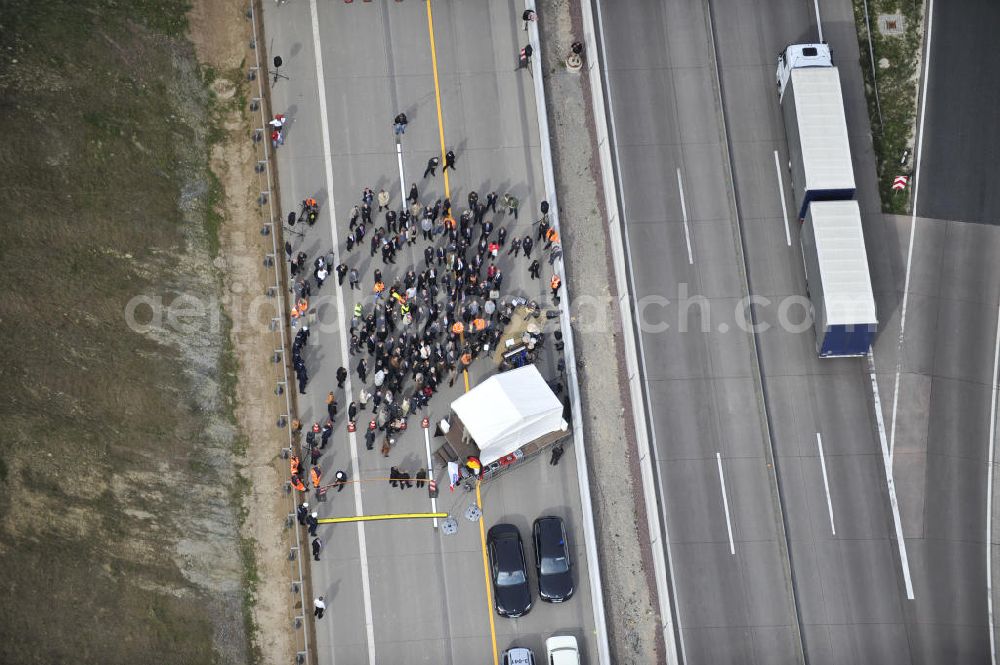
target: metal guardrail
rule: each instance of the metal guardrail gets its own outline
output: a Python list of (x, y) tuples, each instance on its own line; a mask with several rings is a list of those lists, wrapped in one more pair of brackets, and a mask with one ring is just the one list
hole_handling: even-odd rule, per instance
[[(284, 412), (277, 416), (277, 426), (287, 431), (288, 445), (281, 451), (285, 458), (294, 451), (299, 443), (290, 423), (293, 411), (288, 368), (288, 331), (285, 316), (287, 309), (279, 243), (281, 238), (282, 221), (275, 209), (276, 190), (271, 168), (271, 153), (269, 143), (267, 111), (270, 106), (269, 98), (265, 96), (265, 83), (268, 77), (268, 70), (261, 62), (260, 50), (257, 46), (263, 36), (258, 18), (259, 6), (252, 0), (248, 4), (247, 17), (253, 26), (250, 47), (254, 55), (254, 64), (248, 72), (248, 80), (256, 82), (257, 96), (250, 99), (250, 111), (258, 114), (260, 124), (251, 135), (257, 154), (256, 172), (258, 177), (259, 193), (257, 200), (263, 221), (261, 232), (262, 237), (270, 239), (270, 253), (265, 254), (263, 261), (265, 267), (273, 268), (273, 285), (267, 287), (266, 295), (275, 299), (276, 313), (269, 324), (274, 340), (273, 363), (276, 367), (275, 394), (284, 397)], [(290, 498), (290, 508), (285, 525), (290, 532), (289, 541), (290, 590), (293, 601), (290, 607), (296, 648), (293, 662), (299, 665), (310, 661), (309, 629), (306, 623), (308, 607), (302, 555), (308, 553), (302, 546), (302, 534), (296, 523), (296, 494), (287, 481), (285, 486)], [(293, 602), (297, 596), (298, 608)]]

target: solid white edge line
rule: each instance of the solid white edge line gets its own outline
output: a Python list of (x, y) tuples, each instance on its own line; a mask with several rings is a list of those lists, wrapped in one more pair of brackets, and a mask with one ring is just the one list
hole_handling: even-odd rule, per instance
[[(318, 22), (317, 0), (310, 0), (312, 27), (324, 156), (325, 176), (329, 198), (331, 237), (334, 251), (339, 251), (334, 195), (331, 142), (322, 58), (321, 41)], [(370, 580), (364, 522), (357, 522), (357, 528), (362, 584), (368, 658), (369, 665), (376, 664), (374, 628)], [(343, 287), (338, 283), (335, 289), (336, 294), (341, 358), (349, 359), (344, 312)], [(357, 475), (360, 470), (356, 432), (348, 435), (352, 470)], [(360, 483), (352, 483), (356, 515), (360, 516), (364, 514), (363, 509)], [(348, 396), (353, 395), (350, 370), (344, 387)]]
[(817, 432), (816, 435), (819, 458), (821, 467), (825, 490), (831, 528), (832, 535), (836, 535), (834, 516), (831, 494), (822, 441), (821, 433)]
[(990, 419), (990, 435), (987, 462), (988, 474), (986, 516), (986, 583), (991, 659), (991, 664), (996, 665), (995, 622), (993, 607), (992, 586), (992, 540), (994, 465), (994, 458), (997, 418), (998, 372), (1000, 368), (1000, 306), (998, 312), (995, 347), (995, 355), (992, 382), (992, 393)]
[(933, 0), (929, 0), (925, 18), (927, 27), (924, 54), (923, 88), (921, 92), (921, 106), (919, 114), (914, 174), (911, 223), (902, 301), (900, 312), (900, 328), (897, 342), (896, 365), (890, 433), (890, 459), (894, 457), (895, 438), (900, 378), (901, 373), (902, 357), (912, 260), (917, 220), (917, 205), (920, 182), (920, 170), (922, 158), (923, 137), (927, 98), (932, 32)]
[[(563, 303), (559, 308), (561, 329), (564, 334), (564, 356), (573, 425), (573, 439), (576, 452), (576, 466), (580, 497), (588, 578), (590, 583), (597, 659), (602, 665), (610, 665), (611, 658), (604, 604), (604, 593), (596, 541), (596, 528), (594, 519), (586, 450), (583, 438), (584, 422), (582, 411), (578, 372), (572, 328), (569, 280), (565, 278), (562, 284)], [(536, 55), (531, 60), (532, 74), (544, 186), (554, 229), (560, 230), (560, 221), (541, 62), (541, 49), (537, 21), (531, 21), (529, 27), (529, 41)], [(556, 261), (560, 272), (565, 276), (565, 265), (562, 258)], [(535, 9), (533, 0), (525, 0), (525, 9)]]
[(787, 246), (791, 247), (790, 233), (785, 192), (783, 185), (782, 173), (780, 168), (779, 151), (774, 149), (774, 158), (782, 211), (782, 217)]
[[(669, 526), (666, 514), (658, 511), (656, 492), (665, 497), (661, 474), (652, 472), (656, 461), (657, 437), (655, 422), (647, 418), (639, 373), (640, 362), (645, 363), (645, 350), (642, 336), (637, 334), (622, 335), (626, 368), (629, 373), (629, 388), (641, 473), (647, 525), (649, 532), (661, 626), (660, 633), (664, 641), (667, 665), (676, 665), (687, 660), (683, 621), (680, 613)], [(603, 34), (601, 3), (582, 0), (581, 4), (585, 42), (588, 49), (588, 65), (605, 203), (609, 214), (608, 226), (623, 330), (631, 330), (633, 299), (628, 289), (628, 276), (630, 268), (625, 259), (629, 244), (627, 214), (618, 207), (618, 192), (622, 190), (621, 175), (614, 167), (614, 161), (620, 162), (617, 145), (611, 82), (606, 74), (607, 56), (603, 38), (597, 39), (598, 29)], [(605, 90), (609, 96), (607, 106), (604, 99)], [(676, 613), (671, 603), (677, 602)]]
[(677, 181), (683, 218), (683, 223), (689, 264), (693, 264), (693, 257), (688, 220), (681, 172), (680, 168), (677, 168)]
[(735, 547), (732, 526), (726, 489), (724, 477), (723, 468), (721, 457), (721, 452), (716, 452), (718, 471), (720, 480), (720, 484), (727, 527), (730, 550), (731, 554), (735, 556)]
[(883, 464), (887, 488), (893, 520), (899, 558), (908, 600), (915, 599), (911, 578), (905, 541), (901, 523), (892, 470), (892, 461), (889, 456), (888, 443), (882, 411), (881, 402), (875, 369), (874, 352), (870, 349), (867, 357), (869, 368), (869, 375), (872, 387), (875, 416), (882, 454)]

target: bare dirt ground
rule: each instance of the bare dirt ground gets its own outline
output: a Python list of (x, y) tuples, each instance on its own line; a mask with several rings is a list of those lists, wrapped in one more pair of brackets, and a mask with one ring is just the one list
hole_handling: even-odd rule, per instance
[[(285, 412), (285, 399), (274, 394), (277, 367), (269, 361), (276, 340), (267, 325), (276, 313), (273, 299), (263, 298), (268, 284), (273, 284), (273, 273), (263, 265), (263, 255), (270, 250), (270, 240), (260, 235), (261, 210), (255, 202), (259, 193), (255, 148), (249, 138), (255, 119), (245, 103), (231, 105), (221, 120), (224, 137), (213, 149), (211, 165), (225, 192), (217, 266), (221, 269), (226, 295), (223, 303), (232, 323), (230, 338), (238, 366), (235, 413), (247, 445), (241, 472), (249, 491), (243, 496), (244, 515), (243, 534), (254, 555), (257, 576), (252, 611), (256, 633), (254, 638), (262, 663), (286, 662), (298, 649), (292, 629), (293, 604), (298, 598), (289, 593), (289, 532), (283, 525), (290, 508), (289, 498), (282, 491), (285, 463), (277, 453), (288, 443), (285, 431), (274, 426), (278, 415)], [(251, 40), (251, 25), (245, 15), (247, 3), (242, 0), (196, 0), (189, 14), (192, 40), (200, 61), (220, 71), (244, 71), (254, 57), (248, 46)], [(220, 99), (241, 99), (254, 94), (244, 80), (228, 77), (217, 80), (215, 90)]]
[[(613, 663), (643, 665), (664, 661), (664, 646), (657, 630), (659, 623), (640, 474), (624, 374), (620, 319), (612, 303), (616, 300), (600, 178), (587, 77), (567, 70), (563, 63), (573, 41), (582, 40), (580, 10), (576, 0), (540, 0), (538, 10), (549, 119), (569, 285), (574, 301), (573, 321), (586, 425), (585, 441), (589, 463), (607, 620)], [(579, 133), (580, 126), (589, 127), (589, 133)], [(604, 265), (606, 270), (587, 269)], [(576, 307), (586, 301), (584, 310)]]

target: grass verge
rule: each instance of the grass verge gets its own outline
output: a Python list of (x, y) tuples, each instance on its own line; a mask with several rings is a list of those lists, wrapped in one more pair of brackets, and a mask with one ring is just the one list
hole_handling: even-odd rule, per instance
[(237, 515), (230, 504), (234, 450), (232, 369), (226, 344), (228, 323), (212, 324), (211, 314), (193, 323), (190, 334), (141, 335), (125, 324), (125, 306), (138, 294), (162, 299), (165, 305), (182, 293), (209, 302), (221, 286), (210, 262), (218, 248), (220, 185), (207, 168), (215, 102), (208, 88), (215, 72), (200, 70), (185, 36), (187, 3), (181, 0), (5, 0), (0, 15), (0, 117), (11, 130), (0, 153), (0, 339), (0, 418), (6, 431), (0, 450), (0, 584), (8, 602), (0, 603), (0, 663), (75, 662), (246, 663), (246, 625), (234, 603), (256, 574), (235, 529)]
[[(898, 214), (907, 213), (911, 188), (896, 192), (891, 187), (896, 176), (912, 174), (912, 153), (916, 116), (916, 97), (919, 84), (919, 68), (923, 31), (923, 2), (918, 0), (867, 0), (869, 26), (866, 21), (864, 0), (853, 0), (854, 10), (869, 113), (876, 156), (880, 195), (883, 212)], [(905, 30), (902, 35), (888, 36), (881, 34), (877, 26), (880, 14), (902, 14)], [(908, 149), (909, 159), (901, 164), (902, 157)], [(871, 49), (869, 49), (869, 33), (871, 37)]]

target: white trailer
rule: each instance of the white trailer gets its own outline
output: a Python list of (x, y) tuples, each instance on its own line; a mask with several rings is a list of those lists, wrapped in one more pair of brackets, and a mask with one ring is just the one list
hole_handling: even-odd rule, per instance
[(815, 201), (852, 199), (856, 190), (839, 71), (832, 63), (829, 47), (824, 44), (801, 44), (788, 46), (779, 56), (776, 78), (783, 114), (789, 153), (789, 163), (799, 219), (804, 219), (810, 202)]
[(857, 201), (817, 201), (810, 205), (800, 236), (809, 297), (812, 302), (817, 354), (821, 357), (840, 357), (861, 356), (867, 353), (877, 330), (877, 315), (864, 240), (860, 211)]

